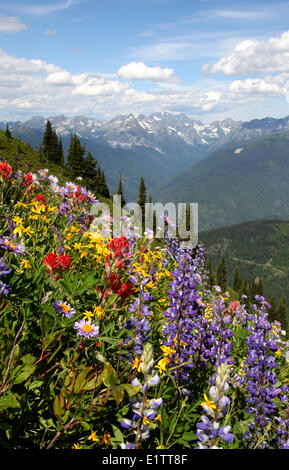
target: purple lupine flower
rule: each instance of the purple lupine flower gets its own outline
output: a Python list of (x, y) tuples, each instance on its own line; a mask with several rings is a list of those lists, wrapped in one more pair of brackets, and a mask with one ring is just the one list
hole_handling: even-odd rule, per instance
[(8, 295), (9, 294), (12, 292), (12, 289), (9, 284), (6, 284), (1, 281), (0, 282), (0, 294)]
[(9, 268), (5, 262), (2, 262), (0, 265), (0, 277), (5, 276), (3, 275), (7, 275), (11, 273), (11, 269)]

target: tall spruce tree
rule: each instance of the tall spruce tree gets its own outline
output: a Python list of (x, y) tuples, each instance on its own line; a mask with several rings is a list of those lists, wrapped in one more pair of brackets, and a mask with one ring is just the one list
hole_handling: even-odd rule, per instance
[(64, 152), (62, 143), (62, 139), (60, 135), (58, 142), (57, 152), (57, 156), (58, 164), (62, 166), (64, 166)]
[(70, 170), (71, 174), (73, 178), (80, 176), (80, 177), (84, 177), (85, 171), (85, 161), (84, 157), (85, 153), (85, 148), (81, 144), (79, 139), (76, 134), (71, 135), (70, 141), (70, 145), (68, 151), (68, 166)]
[(282, 298), (280, 302), (279, 307), (277, 313), (278, 321), (281, 323), (282, 327), (287, 333), (288, 335), (288, 317), (286, 305), (286, 299), (284, 298)]
[(123, 192), (122, 181), (122, 176), (120, 172), (119, 182), (118, 187), (117, 194), (121, 196), (121, 207), (123, 207), (126, 203)]
[(142, 222), (144, 225), (145, 215), (145, 206), (147, 199), (146, 192), (146, 188), (145, 184), (144, 179), (145, 178), (141, 177), (140, 181), (138, 197), (138, 201), (137, 202), (141, 208), (142, 214)]
[(10, 140), (12, 137), (9, 127), (8, 123), (7, 121), (5, 133), (6, 137)]
[(53, 130), (51, 122), (47, 120), (43, 136), (41, 147), (45, 158), (50, 161), (55, 163), (59, 163), (59, 147), (58, 138), (56, 132)]
[(275, 295), (272, 295), (269, 303), (271, 307), (268, 314), (268, 318), (270, 322), (278, 321), (278, 314), (277, 303)]
[(223, 292), (226, 291), (227, 287), (227, 273), (226, 260), (224, 255), (223, 254), (219, 265), (217, 271), (217, 283), (221, 288)]
[(98, 192), (98, 175), (96, 167), (97, 163), (97, 162), (93, 157), (90, 151), (89, 150), (85, 158), (84, 165), (84, 174), (83, 174), (85, 185), (91, 190), (95, 192)]
[(242, 284), (242, 278), (239, 272), (238, 268), (236, 268), (234, 272), (233, 287), (233, 289), (237, 292), (239, 292), (240, 288)]

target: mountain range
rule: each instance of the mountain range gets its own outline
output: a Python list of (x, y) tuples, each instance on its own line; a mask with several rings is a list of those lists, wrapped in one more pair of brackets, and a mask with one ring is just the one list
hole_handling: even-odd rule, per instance
[[(140, 176), (144, 177), (148, 194), (153, 194), (153, 200), (177, 202), (198, 202), (200, 213), (200, 228), (205, 229), (265, 217), (283, 217), (289, 215), (289, 158), (289, 116), (279, 119), (270, 118), (256, 119), (247, 122), (235, 121), (229, 118), (206, 125), (183, 114), (175, 114), (164, 112), (160, 112), (149, 115), (120, 115), (108, 121), (100, 121), (83, 116), (67, 117), (63, 115), (46, 118), (37, 116), (25, 122), (8, 122), (12, 135), (28, 142), (32, 147), (41, 145), (45, 123), (49, 119), (57, 134), (62, 137), (64, 150), (68, 149), (71, 134), (77, 134), (85, 147), (99, 163), (105, 172), (108, 185), (112, 191), (116, 191), (120, 172), (122, 176), (125, 199), (132, 202), (137, 196)], [(0, 122), (0, 128), (6, 128), (6, 122)]]

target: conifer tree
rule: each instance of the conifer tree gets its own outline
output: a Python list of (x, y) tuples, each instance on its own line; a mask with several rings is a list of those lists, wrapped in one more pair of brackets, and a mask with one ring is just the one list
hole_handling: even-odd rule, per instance
[(122, 182), (122, 176), (120, 172), (119, 183), (117, 193), (117, 194), (121, 196), (121, 207), (123, 207), (126, 203), (123, 193)]
[(68, 166), (70, 170), (71, 174), (73, 178), (78, 176), (83, 177), (85, 173), (85, 161), (84, 157), (85, 153), (85, 148), (81, 144), (79, 139), (76, 134), (71, 135), (70, 144), (68, 151)]
[(206, 256), (205, 267), (205, 269), (208, 273), (208, 283), (209, 287), (212, 287), (214, 284), (214, 276), (212, 268), (211, 263), (208, 257)]
[(96, 168), (97, 162), (93, 157), (90, 151), (89, 150), (85, 158), (84, 172), (83, 176), (85, 181), (85, 185), (91, 190), (95, 192), (98, 192), (98, 173)]
[(146, 193), (146, 188), (144, 180), (143, 176), (142, 178), (141, 176), (140, 183), (138, 196), (138, 200), (137, 202), (141, 208), (142, 212), (142, 221), (144, 225), (145, 215), (145, 206), (147, 198)]
[(233, 289), (237, 292), (239, 292), (240, 289), (242, 284), (242, 278), (239, 272), (238, 268), (237, 267), (234, 272)]
[(5, 133), (6, 137), (10, 140), (12, 137), (11, 133), (9, 129), (8, 123), (7, 121)]
[(280, 302), (279, 307), (277, 313), (278, 320), (281, 324), (283, 329), (288, 333), (288, 320), (286, 304), (286, 299), (284, 298), (282, 298)]
[(64, 154), (62, 142), (61, 136), (60, 135), (58, 142), (58, 146), (57, 151), (58, 159), (57, 157), (58, 163), (59, 165), (64, 166)]
[(264, 280), (260, 279), (257, 286), (256, 293), (257, 294), (263, 296), (264, 294), (263, 281)]
[(270, 310), (269, 311), (268, 318), (270, 322), (274, 322), (274, 321), (278, 320), (277, 302), (276, 299), (275, 295), (272, 295), (269, 303), (271, 306)]
[(221, 288), (223, 292), (225, 292), (227, 288), (227, 270), (225, 257), (223, 254), (219, 265), (217, 271), (217, 283)]

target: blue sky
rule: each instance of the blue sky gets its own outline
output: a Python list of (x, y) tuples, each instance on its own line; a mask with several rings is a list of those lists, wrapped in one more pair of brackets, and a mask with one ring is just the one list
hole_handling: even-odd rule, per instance
[(16, 0), (0, 1), (0, 120), (24, 120), (36, 115), (50, 116), (59, 114), (87, 116), (102, 120), (112, 118), (118, 114), (137, 113), (148, 114), (159, 111), (183, 112), (206, 123), (229, 117), (243, 121), (267, 116), (280, 117), (289, 115), (289, 1), (250, 0), (68, 0)]

